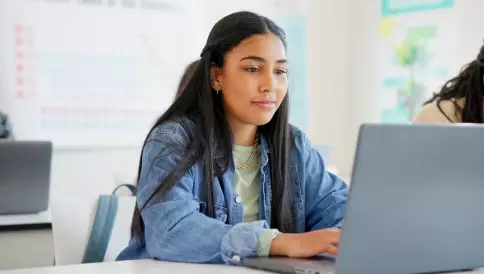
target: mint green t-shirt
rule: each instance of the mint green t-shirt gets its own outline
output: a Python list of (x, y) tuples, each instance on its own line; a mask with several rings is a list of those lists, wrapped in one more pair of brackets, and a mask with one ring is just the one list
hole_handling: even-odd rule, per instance
[[(257, 152), (256, 156), (247, 168), (243, 169), (235, 169), (233, 181), (233, 187), (239, 195), (243, 203), (244, 215), (243, 222), (252, 222), (258, 220), (259, 206), (260, 182), (261, 156), (259, 152)], [(257, 252), (257, 256), (267, 256), (269, 255), (273, 234), (272, 230), (267, 230), (260, 234)], [(235, 164), (242, 164), (246, 163), (250, 156), (253, 149), (253, 147), (239, 146), (235, 144), (234, 148)]]

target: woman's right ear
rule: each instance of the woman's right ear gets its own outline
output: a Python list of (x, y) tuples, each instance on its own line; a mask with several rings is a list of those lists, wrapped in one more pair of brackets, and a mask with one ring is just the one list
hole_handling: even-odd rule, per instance
[(223, 76), (222, 73), (222, 69), (218, 67), (214, 66), (213, 65), (210, 69), (210, 71), (211, 85), (214, 90), (221, 90), (222, 88), (222, 80)]

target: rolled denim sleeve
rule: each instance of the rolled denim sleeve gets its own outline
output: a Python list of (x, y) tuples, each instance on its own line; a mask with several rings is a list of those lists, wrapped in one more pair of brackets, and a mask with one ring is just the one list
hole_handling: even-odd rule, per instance
[(306, 165), (305, 192), (306, 198), (306, 230), (309, 231), (320, 229), (336, 227), (341, 227), (348, 194), (348, 185), (335, 175), (327, 171), (323, 160), (319, 152), (310, 145), (309, 141), (306, 140), (307, 144), (307, 156), (305, 164)]
[[(192, 192), (193, 186), (202, 182), (195, 182), (193, 174), (196, 168), (194, 165), (163, 197), (155, 196), (141, 212), (145, 230), (145, 244), (150, 257), (161, 260), (200, 263), (229, 263), (238, 264), (243, 258), (256, 256), (259, 236), (268, 226), (265, 221), (228, 225), (216, 219), (208, 217), (199, 211), (200, 207)], [(188, 137), (184, 128), (179, 123), (171, 123), (160, 126), (152, 133), (145, 144), (142, 157), (142, 165), (139, 182), (137, 200), (138, 206), (142, 207), (154, 191), (167, 177), (182, 160), (182, 151), (188, 141)]]

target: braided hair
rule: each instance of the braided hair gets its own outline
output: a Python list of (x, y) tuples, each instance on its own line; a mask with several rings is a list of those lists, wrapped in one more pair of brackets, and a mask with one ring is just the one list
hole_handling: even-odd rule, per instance
[[(431, 99), (425, 102), (424, 105), (435, 102), (440, 111), (451, 123), (453, 121), (445, 114), (440, 105), (442, 101), (451, 100), (456, 108), (456, 114), (460, 116), (463, 123), (484, 123), (484, 117), (483, 103), (484, 97), (484, 45), (481, 47), (476, 59), (464, 66), (459, 75), (449, 80), (444, 84), (439, 93), (434, 94)], [(455, 99), (465, 99), (464, 107), (459, 106), (455, 101)]]

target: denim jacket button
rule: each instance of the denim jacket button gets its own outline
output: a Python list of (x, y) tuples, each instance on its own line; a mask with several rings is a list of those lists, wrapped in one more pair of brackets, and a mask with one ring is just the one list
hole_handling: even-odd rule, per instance
[(235, 262), (240, 262), (241, 260), (240, 256), (236, 255), (232, 257), (232, 261)]
[(241, 197), (239, 196), (238, 195), (235, 199), (236, 204), (237, 203), (241, 203), (242, 201)]

